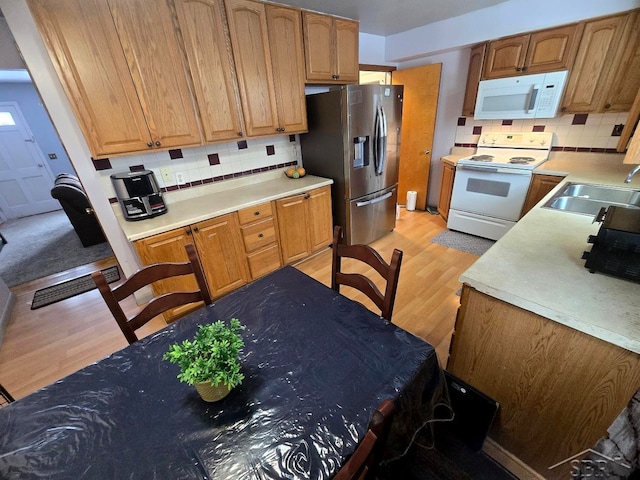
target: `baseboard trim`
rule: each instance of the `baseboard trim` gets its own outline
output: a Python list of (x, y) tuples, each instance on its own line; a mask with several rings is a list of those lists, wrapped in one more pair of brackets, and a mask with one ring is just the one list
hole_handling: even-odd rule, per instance
[(16, 296), (13, 292), (9, 290), (3, 305), (1, 305), (2, 309), (0, 313), (0, 346), (2, 343), (3, 337), (6, 326), (10, 319), (12, 310), (16, 300)]
[(501, 465), (519, 479), (522, 480), (545, 480), (545, 478), (517, 457), (505, 449), (490, 438), (487, 438), (484, 443), (483, 449), (484, 453)]

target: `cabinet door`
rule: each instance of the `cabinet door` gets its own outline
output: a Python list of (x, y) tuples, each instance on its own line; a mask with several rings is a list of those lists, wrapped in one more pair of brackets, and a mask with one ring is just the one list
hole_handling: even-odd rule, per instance
[(562, 112), (589, 112), (596, 111), (604, 93), (606, 79), (609, 72), (612, 67), (615, 49), (619, 46), (627, 16), (622, 15), (586, 22), (574, 64), (569, 77), (561, 108)]
[(332, 17), (325, 15), (304, 11), (303, 14), (303, 23), (305, 55), (306, 78), (307, 82), (333, 80), (334, 70), (334, 23)]
[(303, 42), (300, 10), (266, 4), (265, 8), (267, 21), (277, 107), (279, 127), (283, 133), (298, 133), (307, 131), (307, 121), (304, 85), (305, 79)]
[(330, 186), (315, 189), (310, 191), (306, 200), (306, 222), (308, 230), (309, 248), (312, 253), (328, 247), (332, 242), (332, 223), (331, 200), (331, 195)]
[(522, 217), (547, 195), (554, 188), (562, 181), (564, 177), (538, 174), (534, 174), (528, 191), (522, 211), (521, 216)]
[(484, 64), (483, 79), (489, 79), (519, 75), (524, 65), (527, 47), (530, 35), (520, 35), (489, 42), (486, 57)]
[(274, 84), (269, 47), (265, 8), (264, 4), (247, 0), (225, 0), (226, 9), (232, 46), (237, 72), (246, 131), (249, 136), (266, 135), (278, 133), (278, 123)]
[(249, 281), (249, 274), (241, 238), (237, 214), (232, 213), (201, 222), (193, 225), (193, 234), (212, 297), (219, 297), (236, 289), (245, 284)]
[(30, 7), (56, 71), (74, 112), (77, 120), (94, 158), (136, 151), (147, 150), (151, 138), (128, 66), (107, 3), (103, 0), (29, 0)]
[(355, 21), (343, 19), (335, 19), (335, 33), (336, 37), (335, 46), (335, 72), (340, 83), (358, 83), (359, 79), (359, 23)]
[(443, 162), (443, 171), (442, 175), (438, 206), (438, 211), (444, 220), (447, 221), (451, 198), (455, 174), (455, 166)]
[(201, 137), (188, 82), (186, 69), (174, 29), (168, 5), (164, 2), (149, 2), (145, 0), (108, 0), (111, 12), (125, 56), (147, 121), (154, 147), (181, 147), (201, 144)]
[[(195, 242), (189, 232), (190, 228), (180, 228), (133, 242), (134, 246), (143, 266), (166, 262), (189, 262), (185, 248), (186, 244)], [(180, 276), (156, 282), (151, 286), (156, 296), (175, 291), (191, 291), (199, 289), (194, 276)], [(198, 303), (178, 307), (164, 313), (165, 320), (168, 322), (200, 307), (203, 303)]]
[(311, 253), (307, 238), (306, 205), (305, 198), (307, 194), (301, 194), (276, 201), (276, 208), (282, 259), (284, 264), (288, 264), (305, 258)]
[(468, 74), (462, 111), (462, 115), (470, 117), (474, 115), (476, 99), (480, 80), (481, 80), (482, 71), (486, 48), (486, 44), (481, 44), (472, 48), (471, 53)]
[(535, 32), (531, 34), (527, 50), (525, 65), (523, 69), (527, 74), (542, 73), (567, 69), (571, 67), (576, 54), (579, 37), (578, 32), (579, 29), (578, 24), (571, 25)]
[(174, 0), (178, 21), (182, 34), (200, 117), (205, 142), (216, 142), (241, 138), (244, 133), (241, 106), (225, 14), (223, 0)]
[(612, 66), (609, 71), (608, 79), (606, 80), (607, 90), (601, 101), (599, 111), (610, 112), (627, 112), (631, 110), (636, 95), (640, 88), (640, 12), (636, 11), (629, 14), (621, 42), (618, 47)]

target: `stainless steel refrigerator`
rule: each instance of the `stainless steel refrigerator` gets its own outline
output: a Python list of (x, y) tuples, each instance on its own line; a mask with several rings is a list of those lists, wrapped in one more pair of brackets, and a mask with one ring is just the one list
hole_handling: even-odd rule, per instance
[(387, 85), (347, 85), (325, 92), (306, 96), (309, 133), (300, 135), (303, 165), (308, 173), (334, 179), (332, 194), (334, 224), (342, 226), (347, 244), (369, 243), (395, 228), (403, 87)]

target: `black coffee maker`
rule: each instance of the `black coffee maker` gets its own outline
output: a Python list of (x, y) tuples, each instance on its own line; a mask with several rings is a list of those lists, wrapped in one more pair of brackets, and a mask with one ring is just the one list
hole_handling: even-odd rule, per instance
[(117, 173), (110, 176), (114, 188), (125, 219), (130, 221), (139, 220), (163, 214), (167, 212), (167, 207), (165, 203), (153, 172), (149, 170), (143, 170), (141, 171)]

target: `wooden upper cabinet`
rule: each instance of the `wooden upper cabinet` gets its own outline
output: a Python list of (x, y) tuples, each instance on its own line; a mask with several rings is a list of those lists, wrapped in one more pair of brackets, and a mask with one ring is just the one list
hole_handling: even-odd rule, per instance
[(357, 83), (359, 80), (359, 25), (357, 21), (342, 19), (335, 19), (336, 41), (336, 72), (341, 83)]
[(636, 96), (640, 90), (640, 11), (634, 11), (628, 15), (622, 38), (613, 61), (613, 66), (609, 70), (609, 74), (606, 81), (607, 89), (600, 102), (599, 110), (607, 112), (627, 112), (631, 110)]
[(174, 0), (178, 23), (181, 31), (187, 56), (196, 99), (199, 109), (200, 120), (205, 141), (212, 142), (233, 140), (244, 136), (244, 127), (240, 99), (238, 91), (233, 55), (231, 50), (223, 0)]
[(598, 110), (609, 87), (608, 82), (609, 74), (627, 76), (627, 72), (612, 72), (617, 50), (622, 47), (621, 43), (629, 14), (624, 14), (586, 22), (575, 61), (568, 80), (561, 108), (562, 112), (590, 112)]
[(108, 5), (104, 0), (29, 0), (29, 5), (44, 41), (52, 62), (94, 158), (136, 151), (147, 150), (151, 137), (119, 39)]
[(267, 4), (265, 5), (271, 58), (279, 126), (281, 133), (299, 133), (307, 131), (307, 119), (304, 87), (305, 81), (304, 58), (301, 16), (300, 10)]
[(246, 131), (249, 136), (265, 135), (277, 133), (279, 127), (278, 123), (275, 91), (269, 46), (265, 8), (265, 4), (248, 0), (225, 0), (226, 9), (233, 52), (237, 73)]
[(467, 80), (465, 94), (463, 102), (462, 115), (470, 117), (474, 115), (475, 106), (479, 84), (481, 77), (486, 48), (486, 44), (481, 44), (472, 48), (471, 52), (468, 75)]
[(148, 3), (141, 0), (30, 0), (29, 3), (54, 65), (94, 158), (149, 150), (151, 148), (196, 145), (202, 143), (183, 60), (173, 27), (172, 19), (168, 6), (162, 1), (151, 8)]
[(527, 74), (542, 73), (567, 69), (572, 65), (577, 48), (580, 28), (578, 24), (564, 26), (496, 40), (489, 43), (484, 66), (483, 79), (499, 78)]
[(357, 21), (343, 19), (308, 11), (302, 11), (303, 21), (306, 77), (307, 83), (357, 83), (359, 74), (359, 26)]
[(149, 2), (145, 0), (108, 0), (112, 16), (118, 32), (118, 36), (151, 134), (152, 141), (156, 147), (181, 147), (201, 144), (201, 137), (189, 85), (185, 62), (177, 40), (170, 11), (166, 2)]

